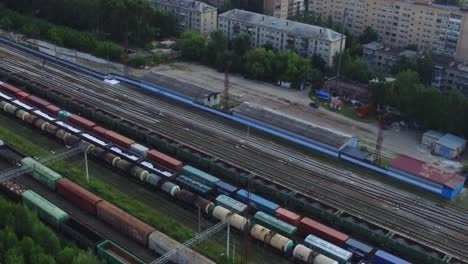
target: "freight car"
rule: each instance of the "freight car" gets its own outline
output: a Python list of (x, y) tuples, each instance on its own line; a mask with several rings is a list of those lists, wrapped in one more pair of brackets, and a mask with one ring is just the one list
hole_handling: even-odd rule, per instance
[(256, 223), (264, 226), (278, 233), (288, 237), (292, 237), (296, 232), (298, 228), (274, 217), (263, 212), (259, 211), (254, 215), (253, 220)]
[(353, 256), (358, 259), (362, 259), (366, 260), (369, 259), (374, 251), (374, 248), (368, 245), (354, 239), (350, 238), (345, 242), (344, 249), (348, 250), (349, 252), (353, 253)]
[(32, 170), (31, 174), (33, 178), (40, 182), (44, 184), (50, 189), (54, 191), (55, 191), (57, 181), (61, 179), (63, 177), (62, 176), (55, 172), (33, 159), (29, 157), (27, 157), (23, 159), (22, 158), (21, 163), (24, 167)]
[(64, 235), (73, 240), (77, 242), (78, 246), (92, 250), (96, 249), (97, 245), (105, 239), (89, 227), (83, 223), (74, 218), (71, 217), (64, 221), (60, 223), (60, 230)]
[(188, 165), (187, 165), (182, 168), (182, 174), (199, 182), (203, 184), (212, 188), (216, 186), (216, 183), (220, 181), (220, 179), (213, 176), (200, 170)]
[(350, 238), (349, 236), (333, 229), (318, 222), (306, 217), (300, 221), (299, 230), (304, 234), (312, 234), (331, 242), (337, 245), (342, 246), (344, 245), (346, 241)]
[(297, 260), (307, 264), (338, 264), (338, 262), (311, 249), (303, 245), (299, 244), (295, 246), (293, 253), (293, 257)]
[(235, 213), (239, 214), (243, 214), (247, 209), (247, 205), (240, 202), (230, 197), (223, 194), (218, 196), (215, 200), (215, 204), (223, 207)]
[(250, 223), (248, 219), (235, 213), (234, 213), (227, 209), (221, 206), (215, 206), (212, 212), (212, 216), (217, 219), (223, 221), (224, 221), (229, 218), (229, 225), (240, 231), (243, 232), (250, 229)]
[(98, 256), (105, 260), (109, 264), (120, 264), (124, 263), (133, 264), (146, 264), (143, 261), (127, 251), (109, 240), (105, 240), (97, 246), (97, 252)]
[(375, 264), (410, 264), (410, 262), (408, 262), (389, 253), (382, 250), (378, 250), (375, 254), (373, 260)]
[(41, 196), (34, 192), (29, 190), (22, 193), (23, 204), (30, 209), (38, 214), (39, 218), (40, 218), (50, 225), (58, 229), (61, 222), (62, 222), (69, 218), (68, 214)]
[(293, 241), (281, 235), (276, 233), (269, 229), (257, 224), (256, 224), (251, 227), (250, 233), (251, 237), (276, 249), (284, 253), (288, 253), (293, 249), (294, 245)]
[(263, 198), (252, 193), (250, 193), (243, 189), (236, 191), (236, 198), (240, 201), (245, 203), (248, 201), (250, 202), (250, 206), (256, 209), (264, 212), (271, 215), (275, 215), (275, 211), (279, 208), (279, 205), (269, 201)]
[(304, 241), (304, 245), (339, 262), (340, 263), (346, 263), (351, 260), (352, 256), (352, 253), (341, 248), (324, 240), (317, 237), (313, 235), (308, 235)]

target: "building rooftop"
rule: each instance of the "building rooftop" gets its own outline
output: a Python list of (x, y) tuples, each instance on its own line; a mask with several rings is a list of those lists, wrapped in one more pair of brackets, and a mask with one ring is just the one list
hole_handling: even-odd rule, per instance
[(201, 87), (172, 78), (159, 74), (153, 72), (149, 72), (143, 76), (142, 80), (150, 83), (170, 90), (177, 93), (191, 98), (197, 100), (201, 100), (215, 94), (219, 94), (219, 92), (211, 91)]
[(244, 102), (235, 108), (234, 112), (238, 114), (261, 122), (272, 126), (281, 130), (293, 133), (307, 139), (335, 149), (340, 149), (348, 144), (353, 137), (333, 130), (315, 125), (302, 120), (291, 117), (284, 114), (262, 106), (246, 102)]
[(443, 137), (439, 138), (439, 140), (435, 143), (441, 145), (442, 145), (448, 148), (455, 150), (460, 148), (464, 146), (462, 145), (465, 145), (467, 141), (463, 138), (450, 134), (445, 134)]
[(418, 177), (431, 182), (441, 185), (446, 186), (452, 189), (456, 189), (458, 186), (464, 182), (464, 178), (460, 175), (454, 173), (450, 173), (442, 170), (438, 168), (434, 167), (429, 164), (424, 162), (405, 155), (400, 155), (391, 161), (390, 166), (392, 168)]
[(426, 136), (434, 138), (439, 139), (444, 136), (444, 133), (438, 131), (432, 130), (430, 130), (426, 132), (422, 135), (425, 136)]
[(284, 31), (289, 34), (299, 35), (306, 38), (311, 38), (328, 41), (335, 41), (341, 39), (341, 34), (337, 32), (330, 29), (298, 22), (293, 21), (260, 14), (243, 10), (233, 9), (218, 16), (221, 17), (237, 20), (242, 22), (265, 27), (273, 28), (279, 31)]
[(387, 54), (393, 54), (391, 55), (401, 56), (412, 57), (417, 55), (417, 52), (412, 50), (405, 49), (400, 47), (394, 47), (386, 46), (376, 41), (364, 45), (364, 48), (371, 49), (371, 50), (383, 52)]
[(189, 0), (151, 0), (151, 2), (159, 4), (171, 6), (188, 9), (193, 11), (204, 12), (212, 10), (217, 10), (216, 8), (205, 3), (199, 1)]

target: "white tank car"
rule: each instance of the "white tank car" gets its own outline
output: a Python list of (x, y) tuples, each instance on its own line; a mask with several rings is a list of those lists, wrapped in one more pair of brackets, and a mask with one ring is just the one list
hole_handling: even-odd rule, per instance
[(318, 253), (307, 247), (303, 245), (299, 244), (294, 248), (293, 255), (293, 257), (296, 259), (309, 264), (338, 264), (338, 262), (328, 257)]
[(240, 231), (244, 231), (248, 225), (248, 220), (244, 217), (237, 214), (233, 213), (229, 210), (221, 206), (216, 206), (213, 211), (213, 217), (214, 217), (222, 221), (226, 220), (229, 216), (229, 222), (231, 226)]
[(286, 252), (293, 248), (293, 241), (281, 235), (274, 232), (269, 229), (257, 224), (255, 224), (252, 228), (250, 232), (250, 235), (254, 238), (267, 244), (274, 248), (279, 250), (283, 252)]

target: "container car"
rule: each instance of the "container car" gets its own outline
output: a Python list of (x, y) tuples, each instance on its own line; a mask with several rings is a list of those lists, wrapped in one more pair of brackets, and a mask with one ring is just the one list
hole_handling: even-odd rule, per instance
[(254, 215), (253, 220), (256, 224), (259, 224), (268, 228), (272, 230), (288, 237), (292, 237), (297, 231), (297, 227), (296, 227), (263, 212), (259, 211)]
[(73, 114), (69, 116), (67, 121), (84, 129), (88, 131), (92, 131), (92, 128), (96, 126), (96, 123), (93, 122), (87, 119), (82, 117), (75, 114)]
[(64, 221), (69, 218), (69, 215), (61, 209), (56, 206), (38, 194), (30, 190), (23, 192), (22, 196), (23, 204), (28, 208), (37, 213), (39, 217), (47, 223), (56, 228), (59, 228), (60, 223)]
[(176, 172), (173, 171), (167, 168), (155, 163), (151, 161), (146, 160), (142, 160), (139, 164), (146, 169), (151, 173), (152, 173), (165, 178), (166, 179), (171, 178), (176, 175)]
[(369, 259), (371, 256), (374, 250), (374, 248), (366, 244), (351, 238), (346, 241), (344, 247), (342, 247), (352, 253), (355, 258), (362, 259)]
[(135, 141), (131, 139), (112, 131), (107, 131), (105, 138), (116, 144), (117, 144), (127, 149), (130, 149), (130, 146), (135, 143)]
[(153, 150), (148, 151), (147, 158), (163, 166), (176, 172), (180, 172), (182, 170), (183, 164), (182, 162), (169, 156), (162, 153), (156, 150), (152, 149)]
[(300, 221), (299, 230), (304, 234), (312, 234), (317, 236), (339, 246), (343, 246), (349, 238), (349, 236), (327, 226), (320, 223), (309, 218), (304, 218)]
[(24, 99), (24, 100), (32, 105), (33, 105), (42, 109), (46, 109), (47, 106), (50, 105), (50, 102), (47, 101), (32, 95), (30, 95), (30, 96)]
[(77, 242), (78, 246), (89, 249), (94, 250), (98, 244), (104, 240), (104, 239), (101, 235), (97, 233), (92, 229), (83, 223), (72, 217), (71, 217), (64, 221), (60, 223), (60, 231), (66, 236), (72, 239)]
[(373, 257), (374, 264), (411, 264), (411, 263), (404, 260), (389, 253), (382, 250), (377, 250), (375, 254), (374, 255), (374, 259)]
[(30, 96), (30, 94), (23, 91), (20, 91), (15, 93), (15, 97), (21, 100), (23, 100), (28, 97)]
[(107, 223), (111, 226), (118, 230), (122, 233), (130, 237), (134, 240), (142, 245), (147, 246), (148, 241), (148, 237), (155, 229), (147, 224), (132, 216), (127, 213), (119, 208), (111, 204), (106, 201), (102, 201), (97, 204), (97, 217), (101, 220)]
[(60, 111), (62, 110), (58, 107), (54, 105), (51, 104), (45, 107), (47, 108), (43, 109), (45, 110), (49, 113), (57, 117), (58, 117), (59, 110)]
[(250, 231), (250, 235), (255, 239), (260, 241), (284, 253), (290, 252), (293, 249), (294, 245), (293, 241), (288, 238), (276, 233), (265, 227), (258, 224), (252, 226)]
[(294, 259), (298, 260), (301, 262), (309, 264), (338, 264), (338, 262), (311, 249), (303, 245), (299, 244), (297, 245), (296, 245), (294, 249), (293, 254)]
[(242, 232), (249, 229), (250, 225), (250, 223), (248, 219), (235, 213), (234, 213), (227, 209), (221, 206), (215, 206), (212, 212), (212, 216), (217, 219), (223, 221), (225, 221), (228, 217), (229, 219), (230, 226), (231, 226), (238, 230)]
[(22, 159), (21, 163), (24, 167), (32, 170), (32, 172), (28, 173), (35, 179), (44, 184), (50, 189), (54, 191), (56, 190), (56, 182), (62, 178), (62, 176), (45, 166), (41, 164), (35, 160), (29, 157), (25, 157), (27, 158)]
[(275, 215), (275, 211), (279, 208), (279, 205), (269, 201), (263, 198), (252, 193), (250, 193), (243, 189), (236, 191), (236, 199), (242, 202), (247, 203), (248, 199), (250, 202), (250, 206), (257, 210), (259, 210), (271, 215)]
[(22, 201), (21, 200), (22, 194), (27, 190), (26, 188), (18, 183), (13, 179), (11, 179), (0, 183), (0, 192), (4, 193), (6, 196), (16, 202)]
[(148, 148), (140, 144), (136, 143), (135, 143), (131, 145), (130, 148), (131, 151), (137, 154), (141, 157), (146, 158), (149, 150)]
[(215, 190), (217, 194), (223, 194), (228, 196), (232, 196), (238, 189), (238, 188), (227, 183), (223, 181), (220, 181), (216, 183)]
[(105, 260), (109, 264), (145, 264), (145, 262), (140, 259), (121, 247), (114, 243), (108, 240), (101, 242), (97, 247), (97, 255), (101, 258)]
[(95, 126), (92, 130), (92, 132), (101, 137), (105, 137), (106, 135), (106, 134), (109, 130), (106, 129), (100, 126)]
[(213, 176), (200, 170), (188, 165), (187, 165), (182, 168), (182, 174), (212, 188), (216, 187), (216, 183), (220, 181), (220, 179)]
[(103, 201), (103, 199), (85, 189), (73, 182), (67, 179), (63, 178), (57, 182), (57, 192), (61, 195), (67, 200), (79, 208), (93, 215), (97, 214), (96, 210), (96, 206), (99, 202)]
[(235, 213), (239, 214), (243, 214), (247, 209), (247, 205), (236, 200), (228, 196), (224, 195), (219, 195), (215, 200), (215, 204), (223, 207)]
[(182, 187), (201, 195), (207, 195), (211, 193), (212, 192), (212, 188), (206, 185), (195, 180), (184, 175), (180, 176), (176, 178), (176, 183), (180, 185)]
[(171, 238), (164, 234), (158, 231), (155, 231), (149, 235), (148, 244), (149, 249), (155, 251), (157, 254), (162, 255), (174, 249), (179, 248), (178, 253), (171, 256), (170, 260), (172, 263), (185, 264), (216, 264), (206, 257), (190, 249), (185, 247), (181, 248), (180, 243)]
[(301, 218), (303, 218), (301, 216), (286, 209), (282, 208), (278, 208), (275, 212), (275, 216), (279, 219), (294, 226), (299, 226)]
[(21, 92), (21, 90), (7, 83), (1, 82), (0, 80), (0, 90), (5, 92), (9, 94), (14, 96), (16, 93)]
[(324, 240), (313, 235), (308, 235), (304, 241), (304, 245), (316, 251), (337, 261), (344, 264), (351, 260), (352, 256), (352, 253), (335, 245)]

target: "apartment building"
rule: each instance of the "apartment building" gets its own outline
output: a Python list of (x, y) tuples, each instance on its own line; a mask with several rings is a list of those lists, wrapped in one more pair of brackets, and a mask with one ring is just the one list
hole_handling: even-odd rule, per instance
[(204, 35), (208, 35), (217, 29), (217, 9), (203, 2), (190, 0), (150, 0), (153, 7), (159, 10), (175, 14), (178, 29), (182, 31), (191, 30)]
[(304, 0), (288, 0), (288, 17), (292, 17), (304, 13)]
[(427, 49), (435, 53), (449, 56), (461, 61), (468, 61), (468, 10), (453, 6), (435, 4), (430, 0), (326, 0), (309, 0), (309, 10), (325, 18), (331, 16), (335, 22), (345, 21), (345, 26), (356, 35), (362, 34), (366, 27), (371, 27), (379, 33), (379, 41), (386, 45), (398, 47), (405, 47), (411, 44), (417, 45), (419, 49)]
[(282, 18), (286, 19), (288, 16), (288, 14), (289, 0), (263, 0), (263, 14), (270, 16), (272, 16), (278, 18)]
[[(458, 89), (463, 93), (468, 96), (468, 63), (464, 63), (456, 62), (453, 58), (441, 55), (433, 55), (433, 71), (431, 83), (434, 87), (439, 89), (442, 92), (447, 92), (452, 88)], [(410, 58), (420, 56), (422, 55), (417, 52), (402, 48), (385, 46), (382, 44), (377, 42), (373, 42), (363, 46), (363, 58), (369, 68), (389, 73), (402, 57), (406, 57)]]
[[(334, 55), (344, 49), (346, 38), (341, 34), (330, 29), (264, 15), (238, 9), (234, 9), (221, 14), (218, 19), (219, 28), (225, 35), (230, 40), (238, 36), (243, 33), (249, 34), (254, 48), (262, 47), (268, 44), (277, 50), (293, 50), (305, 57), (310, 57), (315, 54), (319, 55), (328, 65), (332, 65)], [(341, 39), (343, 42), (340, 47)]]

